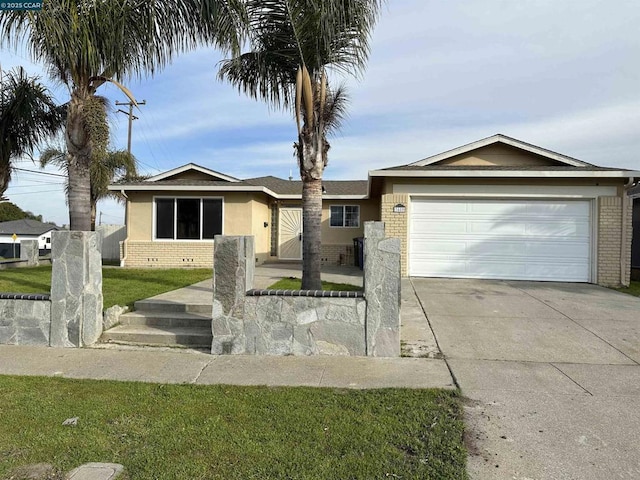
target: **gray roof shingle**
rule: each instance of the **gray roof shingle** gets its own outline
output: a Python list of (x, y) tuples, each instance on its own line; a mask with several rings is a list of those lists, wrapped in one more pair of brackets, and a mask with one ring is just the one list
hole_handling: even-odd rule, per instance
[(0, 235), (10, 235), (14, 234), (19, 235), (40, 235), (51, 230), (59, 230), (59, 228), (52, 224), (40, 222), (36, 220), (26, 219), (19, 220), (16, 220), (4, 222), (0, 222)]

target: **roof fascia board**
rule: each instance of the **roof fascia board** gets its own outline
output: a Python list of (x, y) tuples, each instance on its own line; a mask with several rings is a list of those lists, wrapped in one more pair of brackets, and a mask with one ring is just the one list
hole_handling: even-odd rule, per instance
[(464, 177), (495, 177), (518, 178), (543, 178), (547, 177), (566, 178), (621, 178), (640, 177), (640, 171), (575, 171), (571, 170), (559, 171), (526, 171), (482, 170), (428, 170), (424, 171), (404, 170), (395, 170), (389, 171), (379, 170), (369, 171), (369, 177), (398, 177), (425, 178), (436, 177), (440, 178), (451, 177), (459, 178)]
[(147, 181), (159, 181), (189, 170), (194, 170), (226, 181), (233, 182), (238, 182), (239, 179), (208, 169), (192, 163), (187, 164), (165, 172), (159, 174), (149, 178)]
[[(226, 186), (203, 186), (181, 185), (144, 185), (130, 186), (113, 184), (107, 188), (111, 191), (168, 191), (185, 192), (200, 191), (223, 192), (253, 192), (264, 193), (276, 199), (283, 200), (301, 200), (302, 194), (278, 194), (267, 188), (262, 186), (236, 186), (232, 185)], [(369, 195), (328, 195), (324, 194), (322, 199), (333, 200), (349, 199), (347, 200), (367, 199)]]
[(514, 147), (523, 150), (572, 166), (590, 166), (589, 164), (568, 156), (564, 155), (530, 144), (499, 134), (487, 138), (426, 158), (410, 164), (410, 166), (427, 166), (449, 158), (500, 142)]

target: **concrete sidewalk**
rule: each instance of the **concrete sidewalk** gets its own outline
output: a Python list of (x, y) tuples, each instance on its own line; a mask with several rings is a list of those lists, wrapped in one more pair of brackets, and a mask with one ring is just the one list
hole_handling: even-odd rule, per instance
[(275, 356), (218, 356), (186, 350), (154, 349), (100, 349), (96, 348), (78, 349), (59, 349), (43, 347), (0, 345), (0, 375), (18, 375), (166, 383), (295, 386), (367, 389), (380, 388), (456, 388), (444, 360), (413, 358), (337, 357), (317, 356), (313, 357)]

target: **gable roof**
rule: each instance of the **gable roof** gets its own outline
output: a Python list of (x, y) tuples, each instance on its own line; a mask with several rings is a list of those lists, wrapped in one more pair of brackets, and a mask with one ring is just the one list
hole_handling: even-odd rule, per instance
[(455, 156), (467, 153), (477, 149), (498, 143), (500, 143), (514, 147), (559, 163), (559, 166), (588, 167), (593, 167), (593, 165), (568, 156), (564, 155), (501, 134), (497, 134), (490, 137), (485, 138), (427, 158), (409, 164), (406, 166), (418, 166), (423, 167), (432, 165)]
[(147, 181), (157, 181), (167, 179), (190, 170), (199, 172), (212, 177), (212, 180), (216, 179), (228, 182), (237, 182), (239, 179), (198, 165), (193, 163), (189, 163), (165, 172), (159, 174), (149, 178)]
[[(640, 176), (640, 172), (617, 168), (601, 167), (527, 143), (501, 134), (497, 134), (409, 164), (369, 171), (369, 178), (376, 177), (460, 177), (471, 178), (475, 177), (532, 178), (545, 178), (549, 177), (568, 178), (586, 178), (593, 177), (626, 178)], [(530, 153), (550, 161), (552, 165), (461, 165), (449, 164), (447, 160), (479, 149), (498, 144), (506, 145), (522, 151)]]
[(28, 219), (21, 219), (12, 221), (0, 222), (0, 235), (40, 235), (52, 230), (59, 230), (59, 227), (52, 224), (40, 222), (36, 220)]

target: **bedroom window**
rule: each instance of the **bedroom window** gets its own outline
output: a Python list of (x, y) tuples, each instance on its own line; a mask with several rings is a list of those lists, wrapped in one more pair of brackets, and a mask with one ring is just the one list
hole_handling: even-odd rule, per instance
[(222, 199), (218, 198), (156, 198), (155, 203), (155, 238), (171, 240), (206, 240), (213, 239), (214, 235), (222, 233)]
[(330, 227), (359, 227), (359, 206), (355, 205), (347, 205), (343, 206), (339, 205), (334, 205), (330, 207)]

